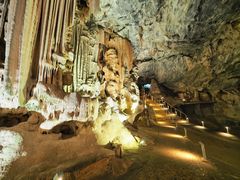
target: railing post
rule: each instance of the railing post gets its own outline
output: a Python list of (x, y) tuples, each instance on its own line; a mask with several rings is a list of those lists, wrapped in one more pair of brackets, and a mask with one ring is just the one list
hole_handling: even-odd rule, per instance
[(175, 120), (175, 130), (177, 130), (178, 126), (177, 122)]
[(184, 126), (184, 137), (187, 138), (188, 137), (187, 134), (187, 130)]

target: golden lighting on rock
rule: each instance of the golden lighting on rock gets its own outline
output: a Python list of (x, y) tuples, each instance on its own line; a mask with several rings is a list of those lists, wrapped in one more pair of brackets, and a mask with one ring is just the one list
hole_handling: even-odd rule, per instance
[(165, 121), (157, 121), (157, 124), (162, 125), (167, 124)]
[(153, 108), (154, 111), (162, 111), (162, 108)]
[(122, 134), (122, 140), (124, 148), (125, 149), (137, 149), (138, 147), (138, 143), (136, 139), (131, 135), (130, 136), (127, 132), (126, 134)]
[(192, 153), (186, 151), (174, 150), (171, 152), (174, 153), (174, 156), (184, 160), (192, 160), (196, 161), (202, 159), (200, 157)]
[(152, 103), (147, 104), (151, 107), (153, 107), (158, 106), (158, 104)]
[(160, 114), (156, 114), (155, 117), (159, 118), (163, 118), (164, 116)]
[(177, 127), (170, 125), (163, 125), (162, 127), (174, 129)]
[(182, 160), (187, 161), (201, 161), (201, 157), (193, 153), (183, 150), (176, 149), (172, 148), (162, 148), (160, 151), (163, 155), (168, 156), (168, 157)]
[(171, 138), (181, 139), (185, 138), (182, 136), (177, 134), (165, 133), (160, 133), (160, 135)]
[(197, 126), (193, 126), (196, 128), (199, 129), (207, 129), (203, 126), (196, 125)]
[(188, 121), (184, 120), (178, 120), (177, 123), (182, 124), (188, 124)]
[(233, 134), (223, 132), (219, 132), (218, 134), (224, 137), (237, 139), (236, 136), (232, 135)]
[(167, 111), (169, 109), (166, 107), (160, 109)]
[(167, 115), (170, 117), (176, 117), (176, 114), (175, 113), (171, 113)]
[(105, 117), (107, 116), (101, 116), (95, 121), (94, 128), (94, 133), (96, 134), (97, 142), (102, 145), (109, 144), (107, 143), (111, 142), (115, 144), (121, 144), (123, 147), (123, 149), (137, 149), (139, 144), (137, 141), (140, 141), (140, 139), (133, 137), (133, 136), (127, 128), (123, 125), (121, 121), (117, 120), (111, 120), (105, 121)]
[(138, 143), (141, 145), (146, 145), (146, 142), (143, 140), (142, 140)]

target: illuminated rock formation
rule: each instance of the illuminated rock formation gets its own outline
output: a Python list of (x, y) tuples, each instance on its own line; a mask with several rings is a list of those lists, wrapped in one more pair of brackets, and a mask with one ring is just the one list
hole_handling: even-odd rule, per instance
[(222, 124), (227, 119), (238, 121), (240, 116), (239, 97), (239, 45), (239, 25), (240, 3), (236, 0), (231, 0), (227, 1), (223, 0), (217, 1), (210, 0), (206, 1), (196, 1), (164, 0), (160, 1), (154, 0), (149, 1), (143, 0), (142, 1), (134, 0), (130, 2), (118, 0), (111, 2), (103, 0), (99, 2), (101, 11), (96, 17), (97, 23), (104, 27), (112, 29), (120, 35), (129, 39), (133, 45), (139, 69), (139, 75), (145, 77), (157, 79), (158, 83), (165, 86), (174, 93), (187, 94), (190, 100), (196, 100), (198, 96), (209, 95), (215, 103), (212, 107), (214, 113), (208, 114), (211, 119), (214, 115)]
[[(89, 176), (88, 172), (94, 176), (107, 167), (106, 173), (117, 169), (124, 170), (119, 178), (132, 178), (136, 176), (123, 176), (129, 166), (124, 163), (122, 156), (122, 149), (134, 149), (148, 142), (157, 158), (153, 161), (163, 162), (156, 149), (163, 147), (160, 130), (167, 131), (174, 124), (177, 133), (185, 133), (185, 140), (189, 128), (189, 137), (199, 139), (209, 137), (213, 129), (223, 130), (225, 126), (228, 133), (239, 130), (240, 104), (240, 0), (72, 0), (0, 0), (0, 128), (9, 128), (21, 134), (22, 138), (18, 134), (0, 130), (0, 179), (6, 174), (7, 179), (13, 179), (14, 173), (5, 174), (5, 168), (20, 155), (21, 145), (30, 152), (30, 157), (20, 159), (13, 172), (20, 172), (16, 179), (35, 179), (37, 175), (50, 177), (61, 178), (63, 174), (73, 177)], [(117, 157), (108, 158), (102, 161), (99, 154), (109, 154), (109, 152), (99, 153), (97, 148), (115, 149)], [(189, 123), (201, 122), (205, 130), (209, 129), (208, 135), (194, 131)], [(144, 178), (146, 171), (155, 166), (147, 163), (144, 170), (140, 173)], [(192, 143), (193, 150), (199, 150), (192, 140), (188, 143), (184, 140), (184, 148)], [(167, 140), (166, 145), (175, 146), (181, 143)], [(13, 147), (12, 155), (6, 151), (8, 143)], [(169, 126), (161, 127), (165, 122), (159, 120), (170, 120)], [(196, 174), (206, 175), (201, 166)], [(138, 164), (140, 158), (133, 157), (133, 165)], [(210, 140), (217, 138), (216, 134), (206, 142), (207, 146), (211, 145)], [(148, 160), (149, 156), (144, 150), (141, 155)], [(182, 127), (178, 117), (187, 124)], [(218, 136), (216, 146), (222, 142)], [(217, 158), (211, 157), (213, 161), (213, 167)], [(183, 171), (173, 172), (177, 175)], [(151, 124), (159, 127), (152, 128)], [(139, 88), (141, 88), (142, 101)], [(154, 123), (153, 119), (160, 121)], [(90, 163), (97, 160), (95, 164)]]
[[(0, 106), (15, 108), (20, 105), (25, 107), (30, 111), (36, 111), (41, 113), (46, 119), (39, 127), (44, 131), (48, 131), (60, 124), (66, 121), (78, 121), (82, 122), (93, 121), (99, 142), (100, 144), (110, 142), (123, 144), (124, 148), (130, 141), (135, 147), (137, 143), (129, 132), (122, 124), (122, 122), (128, 120), (132, 123), (137, 112), (138, 114), (139, 96), (138, 86), (133, 82), (136, 81), (136, 71), (132, 71), (134, 58), (132, 46), (129, 40), (121, 37), (110, 29), (105, 28), (97, 25), (93, 14), (99, 11), (99, 0), (89, 2), (85, 1), (71, 0), (62, 1), (54, 0), (36, 0), (30, 1), (26, 0), (22, 3), (12, 0), (7, 9), (8, 1), (4, 1), (0, 29), (4, 30), (4, 23), (8, 18), (8, 22), (5, 35), (6, 45), (6, 51), (1, 62), (1, 81), (5, 82), (1, 87), (1, 95), (5, 98), (1, 99)], [(104, 142), (100, 140), (103, 136), (108, 137)], [(111, 128), (116, 127), (116, 131), (109, 132)], [(103, 125), (108, 121), (111, 122), (107, 127)], [(99, 133), (103, 131), (111, 136)], [(5, 46), (4, 41), (0, 46)]]
[(23, 140), (21, 136), (17, 133), (11, 131), (1, 130), (0, 133), (0, 157), (1, 155), (0, 164), (0, 179), (2, 179), (6, 173), (12, 162), (12, 161), (16, 160), (20, 155), (21, 157), (21, 145)]

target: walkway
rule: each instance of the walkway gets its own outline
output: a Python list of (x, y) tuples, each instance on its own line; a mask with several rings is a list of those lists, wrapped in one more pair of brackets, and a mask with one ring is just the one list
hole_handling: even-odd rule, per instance
[[(203, 126), (198, 126), (189, 123), (187, 119), (182, 119), (173, 113), (169, 113), (168, 108), (164, 106), (164, 103), (157, 103), (151, 100), (147, 100), (147, 106), (148, 108), (151, 127), (139, 125), (138, 130), (139, 135), (145, 140), (146, 146), (141, 147), (138, 153), (134, 154), (127, 154), (135, 163), (131, 171), (130, 171), (122, 178), (129, 179), (193, 179), (240, 179), (240, 140), (230, 134), (222, 132), (212, 132)], [(200, 142), (205, 146), (206, 154), (206, 160), (203, 156)]]

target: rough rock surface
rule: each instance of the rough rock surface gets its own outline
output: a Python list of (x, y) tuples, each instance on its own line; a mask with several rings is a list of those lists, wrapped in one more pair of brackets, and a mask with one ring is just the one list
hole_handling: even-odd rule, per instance
[(140, 76), (149, 77), (155, 77), (158, 81), (166, 86), (175, 92), (182, 92), (191, 91), (206, 92), (210, 94), (215, 102), (214, 109), (214, 113), (219, 115), (223, 119), (228, 119), (237, 120), (240, 116), (239, 95), (240, 73), (239, 69), (240, 59), (240, 23), (239, 19), (240, 15), (240, 2), (237, 0), (221, 0), (217, 1), (209, 0), (204, 1), (200, 0), (195, 1), (187, 0), (183, 1), (179, 0), (152, 0), (148, 1), (144, 0), (123, 1), (119, 0), (109, 1), (102, 0), (100, 3), (100, 12), (96, 15), (97, 23), (112, 29), (119, 34), (130, 39), (134, 47), (134, 51), (138, 62), (139, 72)]

